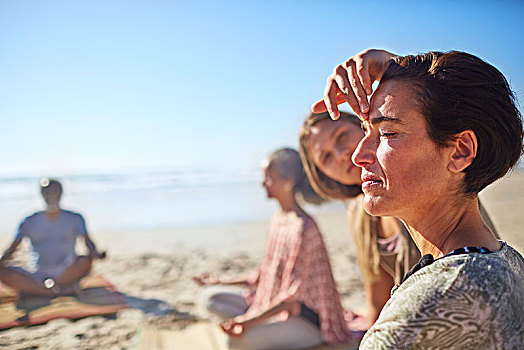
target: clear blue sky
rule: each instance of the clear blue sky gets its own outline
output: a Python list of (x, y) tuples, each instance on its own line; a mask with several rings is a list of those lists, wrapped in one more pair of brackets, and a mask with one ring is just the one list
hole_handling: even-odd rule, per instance
[(312, 102), (321, 96), (325, 79), (335, 65), (363, 48), (384, 48), (402, 54), (432, 50), (464, 50), (478, 55), (503, 70), (522, 102), (524, 98), (524, 42), (524, 4), (517, 1), (315, 1), (117, 1), (35, 1), (1, 0), (0, 6), (0, 173), (21, 172), (35, 175), (136, 167), (217, 166), (254, 167), (274, 148), (285, 145), (296, 146), (298, 130)]

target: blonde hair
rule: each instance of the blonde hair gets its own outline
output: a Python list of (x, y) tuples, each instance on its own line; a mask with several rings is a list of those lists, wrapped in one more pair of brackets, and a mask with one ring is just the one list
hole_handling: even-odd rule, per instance
[[(355, 199), (355, 206), (352, 211), (351, 230), (354, 237), (357, 248), (359, 265), (363, 275), (367, 281), (374, 281), (378, 277), (380, 257), (376, 241), (379, 230), (379, 218), (371, 216), (364, 211), (363, 206), (362, 190), (360, 185), (345, 185), (325, 175), (316, 165), (314, 161), (308, 145), (308, 140), (313, 126), (321, 121), (328, 120), (332, 120), (326, 111), (325, 113), (316, 114), (312, 113), (308, 115), (300, 131), (299, 143), (300, 145), (300, 154), (304, 167), (305, 172), (314, 190), (322, 197), (326, 199), (337, 199), (342, 200)], [(360, 126), (360, 119), (355, 115), (341, 111), (339, 120), (346, 120)]]
[(376, 280), (379, 274), (380, 254), (378, 250), (377, 239), (377, 235), (380, 229), (379, 224), (379, 217), (369, 215), (363, 208), (363, 195), (359, 195), (354, 201), (354, 205), (352, 212), (351, 230), (357, 247), (358, 259), (359, 265), (364, 279), (371, 282)]

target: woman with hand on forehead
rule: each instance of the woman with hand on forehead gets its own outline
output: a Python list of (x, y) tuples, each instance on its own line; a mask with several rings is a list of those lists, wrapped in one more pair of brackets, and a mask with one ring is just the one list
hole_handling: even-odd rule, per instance
[(327, 112), (317, 114), (312, 113), (306, 119), (300, 131), (300, 152), (305, 171), (312, 186), (318, 194), (327, 199), (346, 201), (351, 234), (357, 251), (357, 256), (365, 287), (367, 306), (366, 318), (370, 327), (375, 322), (384, 305), (389, 298), (391, 290), (420, 258), (420, 253), (404, 226), (398, 219), (391, 217), (375, 217), (366, 213), (363, 208), (363, 195), (361, 187), (361, 169), (352, 163), (351, 156), (364, 135), (359, 118), (353, 114), (341, 112), (338, 121), (333, 121)]
[[(306, 119), (300, 131), (300, 152), (305, 171), (312, 186), (319, 195), (328, 200), (341, 200), (347, 203), (347, 211), (351, 229), (351, 234), (356, 247), (358, 260), (366, 292), (367, 310), (366, 314), (369, 326), (373, 324), (390, 296), (392, 287), (400, 282), (403, 277), (420, 259), (420, 253), (405, 226), (395, 217), (370, 216), (363, 208), (364, 196), (362, 192), (361, 168), (353, 164), (351, 158), (358, 144), (364, 135), (359, 117), (342, 111), (338, 120), (333, 122), (328, 112), (318, 114), (311, 113)], [(483, 219), (496, 235), (496, 231), (487, 213), (479, 202), (479, 207)]]
[[(348, 102), (361, 118), (365, 133), (353, 156), (353, 162), (362, 169), (364, 209), (373, 216), (396, 216), (403, 222), (424, 257), (392, 291), (392, 295), (374, 325), (366, 334), (361, 344), (361, 349), (436, 348), (455, 349), (476, 348), (524, 349), (524, 258), (505, 242), (498, 240), (482, 219), (478, 206), (478, 192), (506, 174), (518, 161), (523, 149), (523, 124), (513, 94), (505, 78), (497, 69), (475, 56), (462, 52), (431, 52), (414, 56), (399, 57), (385, 51), (369, 50), (356, 55), (337, 67), (328, 79), (324, 99), (313, 106), (314, 113), (328, 111), (335, 120), (339, 117), (338, 104)], [(368, 102), (375, 79), (381, 82)]]

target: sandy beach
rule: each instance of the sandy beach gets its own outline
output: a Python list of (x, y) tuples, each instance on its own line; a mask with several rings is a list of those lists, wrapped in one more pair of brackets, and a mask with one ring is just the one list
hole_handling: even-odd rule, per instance
[[(191, 281), (191, 277), (202, 272), (213, 272), (225, 276), (231, 276), (248, 271), (256, 266), (262, 255), (268, 221), (230, 224), (156, 229), (147, 231), (133, 230), (91, 233), (100, 247), (108, 251), (108, 259), (95, 263), (94, 272), (104, 275), (125, 295), (131, 307), (118, 312), (115, 320), (102, 317), (91, 317), (74, 322), (67, 320), (56, 320), (44, 325), (27, 328), (16, 328), (0, 332), (0, 349), (132, 349), (135, 345), (137, 332), (146, 327), (180, 329), (195, 321), (178, 317), (174, 312), (166, 312), (171, 309), (194, 315), (196, 319), (216, 321), (199, 304), (199, 288)], [(335, 276), (345, 307), (360, 313), (364, 313), (364, 296), (362, 284), (343, 206), (334, 204), (332, 211), (322, 211), (315, 216), (324, 234)], [(483, 191), (481, 198), (503, 239), (524, 254), (524, 237), (521, 233), (524, 223), (522, 212), (524, 201), (524, 175), (514, 173)], [(12, 232), (0, 235), (0, 249), (4, 249), (12, 238)]]

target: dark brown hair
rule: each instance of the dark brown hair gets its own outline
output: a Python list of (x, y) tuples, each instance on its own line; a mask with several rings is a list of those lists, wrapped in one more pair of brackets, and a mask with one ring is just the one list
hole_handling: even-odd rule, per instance
[(494, 67), (475, 56), (464, 52), (452, 51), (446, 53), (434, 52), (395, 58), (382, 76), (381, 84), (387, 81), (403, 81), (409, 83), (415, 92), (419, 110), (425, 118), (430, 138), (440, 147), (444, 147), (459, 133), (466, 130), (472, 130), (476, 135), (478, 142), (477, 154), (473, 162), (464, 170), (466, 174), (461, 192), (467, 194), (476, 194), (488, 185), (504, 175), (515, 165), (523, 151), (523, 131), (522, 118), (517, 106), (515, 97), (502, 73)]
[(62, 185), (58, 180), (51, 178), (44, 178), (40, 179), (40, 189), (42, 194), (52, 188), (56, 188), (61, 195), (62, 191)]
[[(311, 128), (316, 124), (324, 120), (331, 120), (330, 115), (327, 112), (318, 114), (312, 113), (308, 115), (300, 131), (299, 141), (300, 145), (300, 154), (304, 167), (305, 172), (314, 190), (321, 196), (326, 199), (339, 199), (343, 200), (356, 197), (362, 192), (360, 185), (345, 185), (325, 175), (315, 164), (308, 146), (308, 139), (311, 133)], [(357, 125), (360, 127), (360, 119), (355, 115), (341, 111), (339, 121), (348, 121)]]
[(289, 148), (283, 148), (275, 151), (268, 157), (268, 165), (275, 169), (279, 176), (283, 179), (293, 179), (295, 183), (293, 190), (295, 194), (305, 201), (312, 204), (321, 204), (325, 200), (317, 194), (313, 189), (305, 173), (299, 154), (295, 149)]

